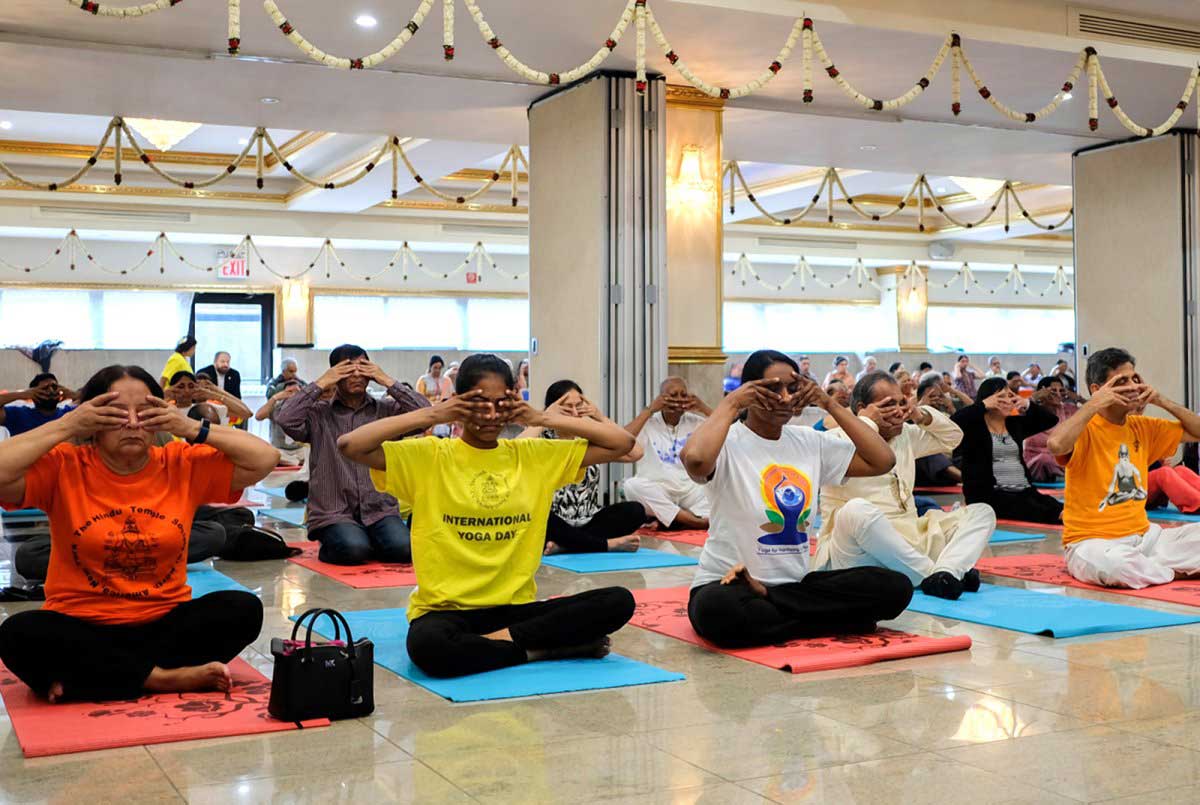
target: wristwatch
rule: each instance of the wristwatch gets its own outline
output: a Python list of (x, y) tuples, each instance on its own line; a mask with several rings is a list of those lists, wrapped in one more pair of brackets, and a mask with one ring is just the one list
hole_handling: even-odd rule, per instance
[(200, 428), (198, 434), (194, 438), (187, 440), (189, 444), (196, 445), (205, 443), (210, 433), (210, 422), (206, 419), (202, 419), (200, 422)]

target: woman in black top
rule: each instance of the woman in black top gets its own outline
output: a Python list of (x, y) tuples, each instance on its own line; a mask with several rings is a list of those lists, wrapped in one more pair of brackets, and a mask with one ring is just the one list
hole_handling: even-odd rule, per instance
[(1059, 499), (1041, 493), (1034, 487), (1023, 458), (1022, 443), (1026, 437), (1051, 429), (1058, 424), (1058, 416), (1038, 403), (1046, 396), (1045, 390), (1037, 392), (1023, 412), (1018, 409), (1024, 403), (1001, 378), (989, 378), (980, 385), (975, 403), (956, 412), (951, 418), (963, 430), (963, 439), (958, 450), (962, 460), (963, 491), (967, 503), (986, 503), (992, 506), (998, 519), (1004, 519), (1053, 524), (1060, 523), (1063, 505)]

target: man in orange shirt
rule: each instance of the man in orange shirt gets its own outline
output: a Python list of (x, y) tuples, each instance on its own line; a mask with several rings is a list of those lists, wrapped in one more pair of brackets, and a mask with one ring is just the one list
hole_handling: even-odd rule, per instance
[[(1148, 465), (1174, 455), (1182, 441), (1200, 441), (1200, 415), (1164, 397), (1140, 377), (1133, 356), (1123, 349), (1109, 348), (1090, 355), (1085, 376), (1092, 397), (1074, 415), (1056, 427), (1049, 437), (1046, 447), (1066, 469), (1066, 484), (1063, 539), (1069, 573), (1085, 583), (1138, 589), (1200, 574), (1200, 523), (1167, 529), (1149, 522), (1146, 512)], [(1177, 419), (1160, 419), (1141, 415), (1148, 405), (1156, 405)]]

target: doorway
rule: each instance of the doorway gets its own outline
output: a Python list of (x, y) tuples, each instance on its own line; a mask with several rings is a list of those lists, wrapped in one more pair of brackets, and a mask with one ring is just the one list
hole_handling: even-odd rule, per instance
[(198, 368), (209, 365), (216, 352), (225, 351), (231, 355), (231, 366), (242, 375), (243, 397), (261, 394), (264, 385), (271, 375), (274, 323), (274, 294), (196, 293), (193, 299), (189, 334), (198, 341), (196, 364)]

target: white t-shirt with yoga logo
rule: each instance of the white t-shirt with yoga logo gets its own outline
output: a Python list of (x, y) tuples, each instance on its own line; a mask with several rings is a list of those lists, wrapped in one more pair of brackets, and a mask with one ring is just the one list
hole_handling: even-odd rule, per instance
[(818, 511), (816, 495), (823, 484), (841, 484), (856, 450), (851, 442), (802, 426), (785, 426), (778, 440), (763, 439), (739, 421), (731, 427), (711, 478), (706, 486), (711, 506), (709, 536), (704, 545), (693, 588), (720, 579), (739, 562), (745, 565), (751, 576), (769, 586), (800, 581), (809, 570), (810, 533), (816, 536), (810, 520)]

